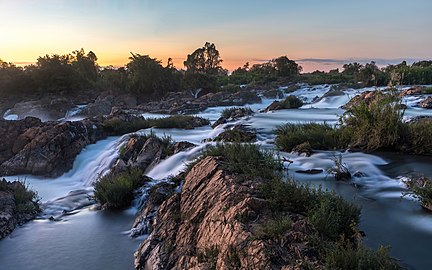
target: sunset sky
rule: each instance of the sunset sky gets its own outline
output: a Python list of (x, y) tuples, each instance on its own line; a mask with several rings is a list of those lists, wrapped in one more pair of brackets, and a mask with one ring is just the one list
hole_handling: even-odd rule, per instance
[(254, 63), (285, 55), (299, 62), (308, 71), (318, 69), (327, 70), (355, 60), (367, 61), (376, 60), (380, 64), (396, 63), (404, 60), (432, 59), (432, 0), (363, 0), (359, 1), (337, 0), (233, 0), (227, 1), (169, 0), (104, 0), (0, 0), (1, 21), (0, 26), (0, 59), (19, 64), (33, 62), (41, 55), (57, 53), (62, 54), (81, 48), (94, 51), (98, 57), (100, 65), (123, 66), (132, 52), (149, 55), (165, 62), (168, 57), (172, 57), (177, 67), (182, 69), (185, 56), (208, 41), (215, 43), (221, 54), (224, 68), (233, 69), (248, 61)]

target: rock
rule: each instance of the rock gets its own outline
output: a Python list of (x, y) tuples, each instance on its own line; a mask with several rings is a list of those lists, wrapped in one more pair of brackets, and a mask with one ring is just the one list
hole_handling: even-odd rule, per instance
[(425, 100), (424, 100), (419, 103), (419, 105), (421, 108), (428, 109), (432, 109), (432, 96), (427, 97)]
[(148, 102), (148, 103), (139, 105), (136, 109), (142, 112), (170, 114), (195, 114), (208, 108), (208, 107), (225, 106), (242, 106), (247, 104), (260, 103), (261, 99), (255, 92), (247, 90), (242, 90), (234, 93), (226, 92), (208, 93), (197, 98), (187, 92), (169, 93), (167, 95), (163, 100), (155, 102)]
[(140, 235), (147, 234), (151, 233), (151, 223), (155, 217), (157, 211), (162, 203), (174, 193), (176, 185), (169, 183), (165, 182), (161, 182), (150, 188), (147, 195), (145, 199), (145, 203), (140, 207), (140, 210), (136, 217), (130, 233), (130, 237), (136, 237)]
[(140, 168), (143, 171), (149, 170), (161, 161), (169, 156), (191, 148), (196, 145), (185, 141), (179, 142), (166, 141), (154, 135), (149, 136), (131, 136), (126, 144), (120, 149), (120, 157), (115, 166), (116, 170), (120, 170), (132, 167)]
[(401, 90), (400, 96), (403, 97), (409, 95), (419, 95), (424, 94), (425, 88), (426, 87), (420, 86), (415, 86), (411, 87), (402, 91)]
[(98, 123), (88, 120), (61, 123), (51, 122), (42, 123), (38, 120), (34, 118), (25, 118), (27, 119), (16, 121), (10, 121), (0, 120), (0, 136), (7, 140), (0, 148), (0, 175), (5, 175), (28, 174), (49, 176), (52, 177), (60, 175), (71, 168), (75, 158), (82, 149), (89, 144), (94, 143), (105, 136), (100, 130)]
[(346, 104), (341, 107), (342, 109), (349, 110), (353, 107), (358, 105), (363, 102), (368, 106), (379, 97), (382, 95), (382, 92), (377, 90), (375, 91), (366, 91), (358, 95), (353, 98)]
[(256, 141), (256, 133), (255, 131), (250, 129), (243, 125), (237, 125), (232, 128), (233, 129), (228, 129), (223, 132), (213, 139), (213, 141), (220, 142), (252, 142)]
[(277, 110), (282, 110), (283, 108), (283, 107), (280, 101), (275, 101), (271, 103), (264, 111), (265, 112), (267, 112)]
[(180, 142), (176, 142), (173, 146), (173, 153), (176, 154), (183, 151), (188, 150), (196, 146), (195, 144), (186, 141), (182, 141)]
[[(214, 157), (205, 157), (188, 172), (180, 193), (175, 193), (162, 203), (153, 217), (148, 220), (149, 224), (153, 229), (148, 237), (139, 247), (135, 255), (135, 269), (287, 269), (301, 269), (302, 263), (313, 265), (315, 269), (323, 269), (322, 264), (314, 259), (314, 253), (308, 245), (308, 234), (312, 234), (312, 229), (308, 224), (306, 218), (299, 215), (292, 214), (293, 225), (281, 241), (265, 240), (254, 239), (252, 233), (260, 222), (265, 222), (264, 216), (269, 207), (268, 202), (255, 196), (259, 184), (253, 180), (243, 183), (235, 176), (223, 170), (219, 164), (220, 160)], [(244, 223), (242, 216), (257, 219)], [(138, 220), (143, 217), (139, 215)]]
[(16, 103), (13, 108), (10, 109), (8, 113), (9, 114), (17, 115), (17, 120), (21, 120), (27, 117), (35, 117), (40, 119), (45, 122), (46, 121), (50, 121), (57, 120), (64, 117), (68, 111), (74, 108), (75, 104), (71, 100), (67, 98), (55, 97), (49, 97), (38, 100), (35, 100)]
[(321, 169), (310, 169), (306, 170), (297, 170), (296, 173), (307, 174), (319, 174), (323, 172), (323, 170)]
[(290, 95), (285, 100), (281, 101), (275, 101), (267, 107), (264, 111), (265, 112), (273, 111), (276, 110), (291, 109), (295, 109), (300, 107), (303, 106), (303, 102), (298, 98), (296, 96)]
[(247, 108), (240, 107), (238, 108), (234, 108), (225, 110), (222, 114), (222, 116), (212, 125), (212, 129), (222, 124), (224, 124), (230, 121), (238, 120), (239, 119), (248, 116), (252, 115), (254, 113), (250, 108), (246, 107)]
[(309, 142), (305, 142), (305, 143), (300, 144), (296, 146), (292, 149), (292, 152), (300, 154), (303, 154), (307, 156), (307, 157), (311, 156), (311, 155), (313, 152), (312, 148)]
[(90, 117), (94, 117), (104, 115), (109, 115), (112, 111), (114, 107), (127, 108), (132, 108), (137, 106), (137, 102), (136, 97), (129, 95), (116, 95), (106, 92), (101, 94), (97, 97), (95, 101), (87, 105), (84, 109), (80, 111), (79, 115)]
[(271, 90), (263, 91), (262, 94), (265, 98), (272, 99), (282, 99), (284, 97), (284, 93), (282, 91), (274, 89)]
[[(17, 226), (34, 219), (39, 212), (39, 207), (34, 198), (36, 194), (31, 191), (28, 191), (23, 183), (17, 181), (9, 182), (4, 179), (0, 181), (0, 239), (4, 238), (14, 230)], [(28, 196), (23, 196), (24, 191), (30, 195)]]

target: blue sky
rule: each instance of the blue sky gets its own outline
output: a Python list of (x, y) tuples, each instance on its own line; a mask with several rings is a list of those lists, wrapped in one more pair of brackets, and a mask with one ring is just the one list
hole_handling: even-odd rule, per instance
[[(175, 58), (175, 63), (179, 68), (187, 54), (209, 41), (214, 42), (220, 51), (226, 67), (231, 69), (247, 61), (254, 62), (284, 55), (296, 60), (310, 59), (301, 63), (309, 70), (317, 68), (328, 69), (344, 61), (380, 59), (382, 63), (398, 61), (402, 59), (430, 59), (432, 55), (432, 0), (364, 0), (360, 1), (334, 0), (275, 0), (271, 1), (247, 0), (216, 1), (174, 0), (131, 1), (103, 0), (28, 0), (10, 1), (0, 0), (0, 11), (3, 17), (0, 26), (0, 58), (7, 61), (20, 62), (34, 62), (39, 55), (58, 53), (67, 53), (80, 48), (95, 51), (102, 65), (112, 64), (119, 66), (127, 62), (131, 51), (142, 54), (147, 54), (165, 61), (169, 57)], [(332, 60), (326, 62), (318, 59)]]

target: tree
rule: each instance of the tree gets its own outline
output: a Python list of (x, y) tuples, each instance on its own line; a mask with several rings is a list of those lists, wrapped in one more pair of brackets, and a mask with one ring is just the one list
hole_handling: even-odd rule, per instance
[(184, 61), (184, 65), (186, 68), (187, 72), (192, 73), (205, 73), (211, 75), (217, 75), (224, 72), (223, 68), (221, 66), (222, 60), (218, 51), (213, 43), (206, 42), (204, 47), (196, 49), (193, 53), (188, 55), (186, 61)]
[(71, 56), (70, 57), (70, 61), (72, 65), (77, 71), (84, 80), (91, 81), (95, 82), (98, 78), (98, 70), (99, 68), (96, 62), (97, 61), (97, 57), (91, 50), (86, 56), (84, 49), (80, 49), (82, 50), (77, 50), (73, 51)]
[(291, 60), (286, 56), (282, 56), (280, 57), (272, 60), (273, 65), (277, 73), (277, 77), (293, 78), (297, 76), (298, 76), (302, 69), (295, 61)]
[(132, 92), (138, 95), (141, 99), (145, 100), (162, 97), (168, 92), (179, 90), (181, 81), (179, 76), (181, 76), (176, 69), (169, 65), (164, 68), (159, 60), (152, 58), (147, 55), (143, 55), (131, 53), (130, 62), (125, 66), (127, 67), (128, 89)]
[(343, 69), (344, 69), (342, 73), (346, 75), (354, 75), (358, 74), (363, 67), (364, 66), (359, 63), (355, 62), (353, 63), (345, 64), (343, 65)]

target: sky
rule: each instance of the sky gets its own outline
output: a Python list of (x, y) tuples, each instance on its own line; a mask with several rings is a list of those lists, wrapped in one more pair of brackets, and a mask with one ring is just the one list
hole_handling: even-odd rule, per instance
[(215, 43), (224, 61), (223, 66), (231, 71), (247, 62), (258, 63), (284, 55), (300, 63), (305, 71), (328, 70), (353, 61), (367, 62), (373, 60), (382, 65), (408, 60), (410, 62), (422, 59), (432, 59), (432, 0), (239, 0), (84, 0), (0, 0), (0, 59), (18, 64), (32, 63), (40, 56), (47, 54), (65, 54), (81, 48), (96, 53), (100, 66), (122, 66), (127, 63), (130, 52), (148, 55), (166, 62), (169, 57), (173, 58), (176, 67), (182, 68), (185, 57), (207, 41)]

